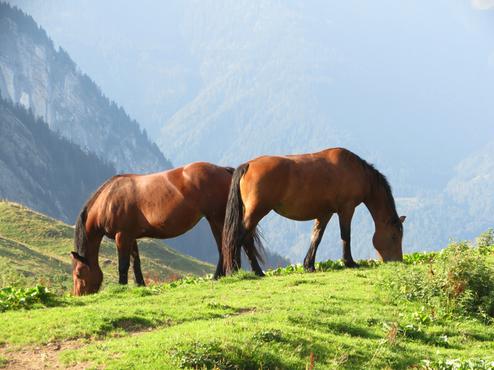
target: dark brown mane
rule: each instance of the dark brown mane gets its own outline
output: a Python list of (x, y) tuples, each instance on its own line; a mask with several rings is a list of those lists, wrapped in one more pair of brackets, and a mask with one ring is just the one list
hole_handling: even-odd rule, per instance
[(127, 175), (115, 175), (102, 184), (95, 192), (91, 194), (86, 203), (82, 209), (76, 221), (75, 229), (75, 233), (74, 244), (76, 251), (81, 257), (85, 257), (86, 251), (87, 241), (87, 237), (85, 231), (85, 225), (88, 211), (94, 203), (95, 201), (104, 189), (117, 178), (122, 177), (129, 176)]
[(392, 188), (390, 184), (385, 175), (376, 169), (374, 165), (366, 161), (357, 155), (356, 156), (360, 161), (365, 170), (369, 173), (369, 177), (372, 181), (371, 185), (373, 189), (379, 188), (384, 190), (387, 199), (392, 209), (394, 215), (390, 221), (392, 223), (396, 222), (400, 225), (398, 214), (397, 214), (395, 201), (392, 192)]

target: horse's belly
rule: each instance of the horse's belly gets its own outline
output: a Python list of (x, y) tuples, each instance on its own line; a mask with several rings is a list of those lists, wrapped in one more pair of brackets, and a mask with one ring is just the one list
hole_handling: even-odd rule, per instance
[(273, 209), (275, 212), (285, 217), (293, 220), (302, 221), (312, 220), (329, 214), (334, 212), (333, 207), (329, 204), (320, 201), (318, 202), (294, 202), (281, 204)]
[(145, 231), (146, 236), (166, 239), (176, 237), (181, 235), (188, 231), (196, 225), (203, 216), (198, 212), (189, 211), (191, 212), (177, 212), (174, 214), (170, 214), (160, 220), (156, 220), (150, 223), (148, 230)]

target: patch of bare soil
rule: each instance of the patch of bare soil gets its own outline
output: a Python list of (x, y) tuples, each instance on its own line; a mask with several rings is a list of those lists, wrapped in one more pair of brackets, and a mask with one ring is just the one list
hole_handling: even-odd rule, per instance
[(80, 341), (67, 341), (59, 343), (51, 343), (42, 346), (26, 347), (19, 349), (10, 348), (7, 346), (0, 348), (0, 355), (8, 361), (6, 365), (4, 365), (3, 369), (21, 370), (30, 369), (34, 370), (43, 369), (84, 369), (90, 366), (90, 364), (79, 363), (79, 364), (72, 366), (66, 366), (61, 363), (58, 358), (60, 352), (69, 349), (76, 349), (82, 347), (84, 344)]

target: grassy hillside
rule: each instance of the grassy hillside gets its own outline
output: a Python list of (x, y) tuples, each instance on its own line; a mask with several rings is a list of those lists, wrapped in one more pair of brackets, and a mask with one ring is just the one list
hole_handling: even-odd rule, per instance
[[(407, 264), (385, 264), (367, 263), (359, 269), (342, 269), (339, 263), (320, 264), (318, 268), (329, 270), (310, 274), (301, 272), (299, 268), (277, 269), (264, 279), (245, 273), (217, 281), (195, 278), (143, 288), (108, 285), (101, 294), (77, 298), (68, 296), (59, 297), (47, 308), (4, 312), (0, 314), (0, 358), (7, 367), (62, 366), (81, 368), (138, 369), (210, 368), (229, 369), (355, 369), (359, 368), (372, 369), (492, 369), (494, 358), (494, 322), (491, 318), (443, 309), (431, 299), (413, 297), (400, 283), (412, 277), (428, 277), (431, 271), (440, 277), (440, 265), (433, 264), (430, 256), (416, 255), (407, 258)], [(484, 270), (465, 268), (477, 279), (488, 279), (494, 267), (494, 247), (483, 251), (481, 265)], [(387, 289), (394, 285), (398, 287), (391, 295)]]
[[(52, 286), (57, 289), (66, 290), (71, 281), (70, 273), (71, 269), (69, 253), (73, 248), (73, 227), (31, 210), (18, 204), (2, 201), (0, 205), (0, 278), (0, 287), (15, 284), (25, 285), (31, 282), (41, 282)], [(148, 239), (143, 239), (139, 244), (143, 273), (149, 278), (161, 281), (171, 277), (182, 276), (187, 274), (204, 275), (213, 271), (214, 266), (181, 254), (168, 247), (160, 241)], [(117, 257), (115, 245), (112, 240), (105, 240), (101, 247), (100, 262), (104, 271), (106, 283), (117, 281)]]

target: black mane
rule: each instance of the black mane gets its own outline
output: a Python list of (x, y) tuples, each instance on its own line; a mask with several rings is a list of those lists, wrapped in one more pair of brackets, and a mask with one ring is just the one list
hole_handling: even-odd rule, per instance
[(385, 175), (376, 169), (374, 165), (368, 162), (360, 157), (356, 155), (356, 156), (360, 161), (365, 170), (369, 173), (369, 177), (372, 181), (371, 185), (373, 189), (380, 188), (384, 190), (387, 199), (393, 210), (393, 215), (389, 223), (398, 223), (401, 227), (401, 222), (399, 222), (399, 218), (396, 210), (396, 206), (394, 198), (392, 192), (392, 188), (390, 184)]
[(87, 247), (87, 238), (85, 230), (85, 226), (88, 212), (91, 207), (104, 189), (117, 178), (127, 176), (125, 175), (115, 175), (103, 183), (88, 199), (84, 206), (81, 210), (75, 224), (74, 246), (78, 254), (82, 257), (86, 257)]

